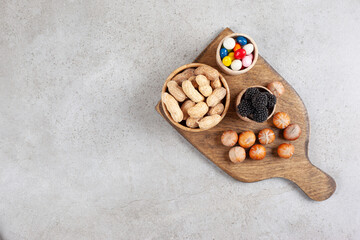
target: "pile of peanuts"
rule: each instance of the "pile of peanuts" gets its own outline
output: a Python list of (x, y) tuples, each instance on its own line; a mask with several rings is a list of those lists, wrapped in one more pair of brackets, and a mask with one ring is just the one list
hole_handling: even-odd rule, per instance
[(180, 122), (190, 128), (210, 129), (219, 123), (225, 107), (222, 101), (225, 97), (227, 93), (219, 78), (219, 72), (214, 68), (207, 66), (201, 66), (197, 68), (189, 68), (178, 74), (167, 83), (167, 92), (162, 93), (162, 100), (171, 116), (174, 121), (180, 123)]

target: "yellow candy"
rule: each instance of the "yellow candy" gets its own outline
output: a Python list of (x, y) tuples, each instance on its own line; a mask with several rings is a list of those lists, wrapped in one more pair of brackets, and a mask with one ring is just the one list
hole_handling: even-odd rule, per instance
[(231, 65), (232, 60), (229, 56), (225, 56), (227, 57), (224, 57), (222, 61), (224, 65), (228, 67), (229, 66)]
[(235, 58), (234, 55), (234, 52), (230, 52), (228, 55), (231, 59), (232, 62)]

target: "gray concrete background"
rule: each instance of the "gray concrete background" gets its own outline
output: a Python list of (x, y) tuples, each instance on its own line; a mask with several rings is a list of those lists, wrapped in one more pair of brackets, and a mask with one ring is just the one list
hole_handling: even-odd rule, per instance
[[(359, 0), (333, 1), (171, 1), (16, 1), (0, 0), (0, 239), (196, 239), (360, 239), (360, 233), (360, 166), (359, 151), (360, 55), (360, 4)], [(154, 107), (160, 97), (160, 91), (164, 80), (173, 69), (192, 61), (223, 28), (228, 26), (235, 31), (250, 34), (256, 41), (262, 55), (298, 92), (307, 106), (311, 122), (311, 136), (309, 154), (313, 163), (335, 178), (338, 189), (331, 198), (323, 202), (312, 202), (293, 184), (285, 180), (275, 179), (249, 184), (238, 182), (229, 177), (199, 153), (156, 113)]]

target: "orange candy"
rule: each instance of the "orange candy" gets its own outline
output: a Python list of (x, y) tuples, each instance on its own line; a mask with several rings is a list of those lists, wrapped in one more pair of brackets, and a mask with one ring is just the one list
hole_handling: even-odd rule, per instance
[(280, 145), (277, 150), (279, 157), (284, 158), (289, 158), (293, 156), (294, 152), (294, 150), (295, 150), (293, 145), (288, 143), (284, 143)]
[(252, 146), (255, 142), (256, 141), (256, 137), (254, 133), (251, 131), (244, 131), (246, 132), (242, 132), (239, 136), (239, 141), (238, 141), (240, 146), (244, 148), (248, 148)]
[(256, 160), (260, 160), (264, 159), (266, 155), (266, 151), (265, 147), (259, 144), (255, 144), (257, 145), (252, 146), (249, 152), (249, 155), (251, 159)]
[(233, 48), (234, 53), (236, 50), (241, 49), (241, 47), (239, 43), (236, 43), (234, 49)]
[(268, 144), (272, 143), (275, 139), (275, 135), (273, 131), (273, 130), (267, 128), (262, 130), (261, 130), (258, 135), (259, 142), (262, 144)]
[(283, 112), (279, 112), (275, 114), (273, 118), (273, 122), (276, 127), (280, 129), (283, 129), (287, 127), (290, 123), (290, 118), (288, 114)]

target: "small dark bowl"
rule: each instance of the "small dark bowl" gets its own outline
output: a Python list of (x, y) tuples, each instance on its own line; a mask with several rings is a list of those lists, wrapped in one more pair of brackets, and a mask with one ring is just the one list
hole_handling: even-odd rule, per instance
[[(246, 91), (247, 89), (252, 88), (259, 88), (263, 89), (271, 94), (273, 93), (267, 88), (262, 86), (251, 86), (241, 91), (238, 95), (236, 99), (235, 106), (235, 110), (239, 118), (243, 120), (248, 122), (259, 123), (247, 117), (244, 117), (239, 114), (237, 110), (237, 107), (241, 101), (242, 97)], [(271, 118), (275, 112), (276, 106), (277, 103), (276, 103), (271, 113), (268, 117), (267, 120)]]

